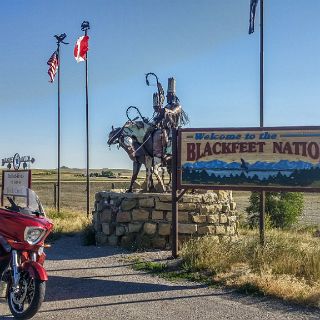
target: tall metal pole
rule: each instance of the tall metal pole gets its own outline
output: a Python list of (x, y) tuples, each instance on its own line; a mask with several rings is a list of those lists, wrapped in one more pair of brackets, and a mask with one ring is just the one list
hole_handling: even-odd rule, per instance
[[(264, 34), (263, 30), (264, 24), (264, 0), (260, 0), (260, 127), (263, 128), (264, 124)], [(259, 221), (260, 233), (260, 241), (261, 245), (265, 246), (265, 191), (261, 191), (260, 196), (260, 217)]]
[(61, 165), (60, 160), (60, 144), (61, 140), (60, 135), (60, 124), (61, 126), (60, 119), (60, 70), (61, 66), (60, 55), (60, 43), (58, 40), (57, 44), (58, 64), (58, 169), (57, 167), (58, 172), (57, 183), (58, 183), (57, 202), (57, 210), (59, 214), (60, 212), (60, 206), (61, 186), (61, 174), (60, 169)]
[[(85, 83), (86, 97), (86, 175), (87, 179), (86, 180), (87, 200), (87, 216), (89, 216), (90, 208), (90, 176), (89, 170), (90, 166), (89, 161), (89, 115), (88, 94), (88, 52), (86, 53), (85, 68), (85, 75), (86, 79)], [(87, 36), (87, 32), (90, 27), (89, 23), (88, 21), (84, 21), (81, 26), (81, 30), (85, 32), (85, 36)]]
[(69, 44), (63, 41), (66, 37), (66, 33), (62, 34), (53, 36), (56, 38), (57, 42), (57, 46), (58, 66), (58, 169), (57, 167), (58, 175), (57, 182), (58, 186), (57, 199), (57, 210), (59, 214), (60, 212), (60, 208), (61, 188), (61, 174), (60, 169), (61, 165), (60, 160), (60, 150), (61, 138), (60, 131), (61, 133), (60, 127), (61, 129), (60, 116), (60, 72), (61, 67), (60, 50), (60, 43), (67, 44)]
[(172, 254), (173, 258), (177, 258), (178, 256), (178, 213), (177, 192), (177, 132), (178, 132), (176, 128), (172, 128)]
[(260, 127), (264, 127), (264, 45), (263, 20), (264, 16), (263, 5), (263, 0), (260, 0)]
[[(89, 161), (89, 116), (88, 97), (88, 54), (87, 52), (86, 67), (86, 134), (87, 154), (87, 171), (86, 169), (87, 175), (87, 216), (89, 216), (90, 204), (90, 181), (89, 166), (90, 168)], [(87, 29), (85, 32), (85, 35), (87, 35)]]

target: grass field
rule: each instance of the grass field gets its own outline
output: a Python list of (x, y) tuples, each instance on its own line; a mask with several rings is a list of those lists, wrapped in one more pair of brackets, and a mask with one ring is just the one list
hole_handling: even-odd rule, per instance
[[(66, 169), (61, 169), (61, 206), (67, 208), (84, 211), (86, 208), (86, 177), (82, 175), (86, 172), (84, 169)], [(54, 187), (57, 180), (57, 175), (56, 170), (44, 170), (36, 169), (32, 171), (32, 187), (38, 194), (45, 207), (54, 207)], [(91, 209), (93, 209), (95, 192), (109, 190), (113, 187), (117, 189), (126, 189), (129, 185), (131, 177), (131, 170), (125, 169), (111, 169), (116, 178), (94, 177), (90, 177), (90, 203)], [(317, 224), (320, 225), (320, 195), (316, 193), (306, 193), (304, 197), (305, 201), (304, 211), (300, 220), (302, 224), (313, 225)], [(250, 192), (237, 191), (232, 193), (237, 206), (237, 210), (244, 213), (249, 201)], [(141, 171), (137, 181), (140, 183), (144, 182), (145, 172)], [(100, 172), (107, 169), (91, 169), (90, 173)]]
[[(61, 207), (84, 211), (86, 208), (86, 178), (84, 175), (85, 170), (77, 169), (61, 169)], [(38, 195), (45, 207), (54, 207), (54, 191), (57, 180), (57, 175), (56, 170), (44, 170), (34, 169), (32, 172), (32, 188)], [(111, 171), (115, 174), (115, 178), (95, 177), (90, 177), (90, 203), (91, 209), (93, 209), (95, 193), (104, 190), (109, 190), (113, 187), (117, 189), (126, 189), (129, 185), (131, 177), (131, 171), (123, 169), (114, 169)], [(142, 171), (139, 176), (137, 181), (142, 184), (145, 172)], [(92, 169), (89, 173), (101, 172), (101, 169)]]

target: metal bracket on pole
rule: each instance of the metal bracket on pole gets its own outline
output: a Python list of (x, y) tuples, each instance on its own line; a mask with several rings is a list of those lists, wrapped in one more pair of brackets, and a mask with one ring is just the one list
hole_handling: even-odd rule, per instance
[(180, 200), (186, 192), (188, 189), (183, 189), (179, 195), (178, 195), (176, 199), (177, 199), (177, 202), (181, 201)]

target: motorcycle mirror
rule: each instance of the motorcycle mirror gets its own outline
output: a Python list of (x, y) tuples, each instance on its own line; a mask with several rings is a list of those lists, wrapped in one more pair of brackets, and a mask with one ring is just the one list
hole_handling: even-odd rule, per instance
[(8, 200), (12, 206), (16, 206), (16, 205), (12, 198), (8, 197), (7, 198)]

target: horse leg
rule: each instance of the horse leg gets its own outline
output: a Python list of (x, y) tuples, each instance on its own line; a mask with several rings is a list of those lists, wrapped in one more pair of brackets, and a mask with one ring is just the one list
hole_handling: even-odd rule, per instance
[(152, 176), (152, 158), (148, 156), (146, 156), (145, 159), (146, 176), (147, 186), (146, 191), (148, 192), (154, 188)]
[(169, 181), (167, 185), (167, 187), (170, 191), (171, 190), (172, 174), (172, 169), (171, 164), (172, 164), (171, 160), (169, 160), (166, 162), (166, 166), (167, 172), (169, 176)]
[(166, 191), (166, 189), (164, 185), (164, 183), (160, 176), (159, 171), (161, 164), (161, 158), (155, 157), (154, 158), (153, 169), (153, 173), (154, 173), (161, 187), (161, 191), (164, 192)]
[(171, 171), (168, 170), (169, 178), (168, 184), (167, 185), (167, 189), (168, 191), (172, 190), (172, 176)]
[(164, 184), (165, 176), (165, 166), (164, 168), (163, 163), (161, 163), (161, 168), (160, 166), (161, 170), (161, 177)]
[(128, 190), (125, 192), (130, 193), (132, 192), (133, 185), (136, 180), (140, 170), (142, 163), (136, 160), (133, 163), (133, 172), (130, 185)]
[(168, 172), (169, 178), (168, 186), (170, 186), (172, 181), (172, 173), (171, 169), (168, 168)]

